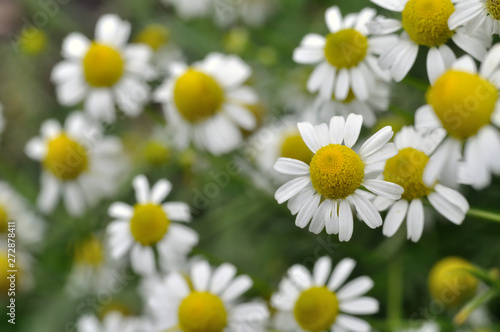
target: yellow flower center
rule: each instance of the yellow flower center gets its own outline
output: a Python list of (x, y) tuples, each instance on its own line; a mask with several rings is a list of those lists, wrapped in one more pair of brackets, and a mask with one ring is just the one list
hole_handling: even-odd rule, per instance
[(156, 51), (169, 42), (170, 38), (170, 31), (161, 25), (157, 24), (148, 26), (140, 32), (137, 36), (135, 40), (138, 43), (143, 43), (148, 45), (155, 51)]
[(474, 295), (478, 285), (478, 280), (466, 270), (474, 269), (473, 265), (465, 260), (458, 257), (447, 257), (435, 264), (429, 275), (429, 286), (432, 296), (448, 307), (458, 307), (464, 303)]
[(343, 145), (334, 144), (330, 144), (319, 149), (312, 158), (310, 165), (310, 173), (312, 184), (315, 190), (323, 196), (329, 199), (342, 199), (352, 194), (360, 187), (364, 177), (364, 165), (360, 157), (351, 149)]
[(0, 234), (6, 234), (8, 229), (8, 224), (9, 218), (6, 210), (1, 204), (0, 206)]
[(181, 302), (178, 312), (180, 329), (184, 332), (222, 332), (227, 324), (227, 313), (223, 303), (219, 297), (207, 292), (193, 292)]
[(332, 292), (323, 286), (324, 287), (313, 287), (302, 292), (297, 301), (294, 308), (294, 315), (297, 322), (304, 330), (313, 332), (329, 330), (332, 324), (334, 323), (339, 312), (339, 302), (334, 292)]
[(451, 136), (461, 139), (465, 139), (474, 135), (484, 126), (490, 123), (490, 119), (498, 99), (498, 92), (493, 84), (477, 75), (458, 71), (450, 70), (438, 78), (432, 87), (430, 87), (426, 95), (427, 102), (432, 106), (437, 116), (440, 120), (443, 126)]
[(337, 68), (350, 68), (355, 66), (359, 63), (364, 60), (368, 49), (368, 39), (359, 32), (353, 29), (344, 29), (335, 33), (331, 33), (326, 36), (326, 44), (324, 50), (325, 56), (328, 62), (333, 66)]
[(352, 89), (349, 89), (349, 91), (347, 97), (343, 100), (337, 100), (334, 93), (332, 93), (332, 100), (336, 101), (341, 103), (348, 104), (355, 100), (355, 98), (356, 98)]
[(94, 236), (91, 236), (76, 246), (74, 254), (75, 256), (75, 260), (78, 264), (82, 264), (91, 266), (96, 267), (100, 266), (104, 260), (104, 249), (102, 243), (99, 239)]
[(448, 41), (452, 36), (454, 32), (449, 29), (447, 21), (455, 9), (453, 3), (449, 0), (409, 0), (406, 5), (402, 13), (402, 24), (404, 29), (415, 43), (430, 47), (442, 45)]
[(57, 137), (49, 141), (46, 157), (43, 161), (43, 166), (59, 179), (64, 181), (77, 179), (83, 172), (88, 171), (89, 158), (88, 154), (84, 147), (77, 142), (68, 137), (64, 132)]
[(20, 37), (20, 46), (23, 52), (27, 54), (34, 55), (41, 53), (47, 45), (47, 37), (46, 33), (41, 30), (37, 29), (23, 29), (23, 32)]
[(500, 4), (499, 0), (486, 0), (486, 6), (487, 10), (491, 17), (492, 17), (496, 20), (500, 20)]
[(309, 164), (314, 154), (306, 145), (303, 140), (301, 136), (298, 132), (293, 132), (293, 133), (285, 135), (281, 147), (281, 157), (295, 159), (302, 161), (305, 163)]
[(224, 91), (216, 81), (211, 77), (203, 73), (190, 68), (187, 72), (178, 79), (174, 89), (174, 99), (176, 106), (183, 118), (187, 121), (194, 123), (203, 121), (217, 113), (220, 109), (224, 100)]
[(406, 148), (399, 151), (397, 155), (387, 160), (384, 172), (384, 180), (395, 183), (404, 188), (404, 192), (401, 197), (408, 200), (410, 200), (426, 196), (430, 193), (432, 189), (427, 187), (423, 182), (422, 177), (424, 169), (429, 159), (429, 157), (424, 153), (413, 148)]
[(145, 246), (149, 246), (154, 244), (161, 240), (166, 233), (170, 224), (170, 221), (160, 205), (150, 204), (137, 204), (134, 208), (134, 213), (130, 221), (131, 232), (136, 241)]
[(124, 69), (124, 61), (120, 53), (114, 48), (110, 46), (93, 42), (83, 60), (83, 66), (85, 78), (89, 85), (100, 88), (110, 87), (117, 83), (123, 75)]
[(170, 158), (170, 149), (164, 144), (160, 142), (156, 141), (151, 141), (147, 143), (147, 144), (144, 150), (144, 154), (146, 161), (150, 164), (155, 166), (159, 166), (165, 164)]

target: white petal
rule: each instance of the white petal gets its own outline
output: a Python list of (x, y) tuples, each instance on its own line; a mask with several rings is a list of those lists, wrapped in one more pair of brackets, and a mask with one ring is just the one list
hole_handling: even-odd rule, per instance
[(315, 234), (319, 234), (325, 227), (326, 215), (326, 211), (329, 207), (329, 200), (324, 200), (319, 206), (314, 213), (309, 227), (309, 231)]
[(256, 104), (259, 102), (259, 97), (255, 90), (252, 88), (248, 86), (241, 86), (234, 90), (228, 92), (226, 95), (227, 98), (241, 104), (245, 104), (249, 105)]
[(279, 172), (283, 174), (296, 175), (304, 175), (309, 174), (309, 165), (301, 161), (295, 159), (287, 158), (279, 158), (274, 165), (274, 169)]
[(472, 57), (468, 55), (463, 55), (465, 56), (460, 57), (457, 61), (453, 63), (451, 69), (452, 69), (469, 72), (470, 73), (477, 73), (477, 67), (475, 62), (473, 58)]
[(363, 163), (364, 161), (365, 165), (375, 164), (380, 162), (385, 161), (397, 155), (398, 153), (398, 149), (397, 149), (395, 144), (393, 143), (387, 143), (380, 149), (375, 153), (365, 158), (363, 158)]
[(248, 109), (242, 106), (236, 104), (232, 104), (226, 103), (224, 106), (224, 110), (233, 121), (239, 126), (247, 130), (253, 130), (257, 124), (255, 117), (252, 112)]
[(441, 123), (439, 119), (430, 105), (424, 105), (417, 109), (415, 115), (415, 125), (416, 129), (424, 129), (431, 130), (442, 127)]
[(323, 147), (328, 145), (331, 144), (329, 129), (328, 125), (324, 123), (322, 123), (322, 124), (314, 126), (320, 145)]
[(345, 125), (344, 132), (344, 137), (345, 145), (350, 148), (356, 143), (360, 133), (363, 120), (363, 116), (354, 114), (351, 113), (347, 118)]
[(83, 35), (79, 33), (70, 33), (64, 40), (62, 46), (62, 55), (64, 58), (75, 59), (79, 59), (84, 57), (90, 46), (90, 42), (88, 38)]
[(150, 201), (150, 197), (149, 184), (147, 179), (143, 174), (136, 176), (133, 180), (132, 184), (134, 188), (137, 202), (141, 204), (146, 203)]
[(337, 6), (333, 6), (329, 8), (328, 8), (325, 13), (325, 21), (328, 28), (330, 32), (337, 32), (341, 27), (342, 21), (342, 17), (339, 9)]
[(154, 253), (151, 247), (144, 247), (140, 244), (136, 243), (132, 249), (131, 254), (131, 263), (133, 270), (137, 273), (141, 275), (150, 275), (154, 273), (155, 269)]
[(297, 124), (298, 129), (304, 142), (312, 152), (315, 152), (321, 148), (321, 145), (318, 138), (315, 130), (314, 129), (313, 125), (307, 122), (302, 122)]
[(408, 0), (396, 0), (392, 1), (386, 0), (372, 0), (370, 1), (374, 3), (381, 7), (391, 11), (402, 12)]
[(167, 213), (168, 218), (174, 221), (186, 221), (186, 222), (191, 220), (190, 208), (189, 207), (186, 203), (182, 202), (167, 202), (162, 205), (162, 209)]
[(350, 275), (356, 265), (356, 263), (353, 259), (349, 258), (343, 258), (337, 265), (334, 269), (332, 273), (331, 277), (328, 283), (327, 288), (332, 291), (337, 291), (344, 283)]
[(428, 199), (432, 206), (442, 215), (449, 220), (455, 224), (460, 225), (465, 218), (465, 214), (459, 206), (452, 203), (444, 196), (438, 193), (433, 192), (428, 195)]
[(191, 277), (193, 284), (194, 290), (203, 292), (208, 290), (211, 273), (211, 268), (207, 261), (203, 261), (205, 260), (194, 263), (191, 270)]
[(394, 61), (391, 68), (391, 74), (396, 82), (401, 81), (407, 74), (412, 67), (415, 61), (418, 54), (418, 45), (408, 41), (406, 48), (398, 56)]
[(315, 285), (321, 286), (325, 285), (327, 280), (330, 275), (332, 266), (332, 262), (330, 258), (326, 256), (319, 258), (315, 264), (313, 270), (313, 277)]
[(115, 112), (115, 106), (112, 92), (108, 89), (93, 89), (85, 101), (84, 110), (96, 120), (101, 120), (105, 122), (110, 123), (114, 122), (116, 117)]
[(354, 194), (350, 196), (355, 206), (357, 211), (360, 215), (362, 220), (371, 228), (373, 229), (382, 225), (382, 219), (380, 214), (369, 200), (363, 196), (358, 193), (358, 189)]
[(355, 279), (346, 284), (340, 289), (336, 293), (339, 300), (342, 301), (353, 298), (356, 298), (364, 294), (373, 288), (374, 284), (373, 280), (367, 276), (363, 276)]
[(402, 187), (394, 183), (382, 180), (374, 179), (368, 179), (363, 182), (363, 184), (366, 188), (374, 193), (383, 197), (396, 200), (400, 199), (404, 191)]
[(162, 179), (157, 182), (156, 182), (151, 191), (151, 196), (150, 198), (152, 202), (156, 204), (160, 204), (168, 195), (171, 191), (172, 185), (169, 181), (165, 179)]
[(354, 316), (339, 314), (336, 319), (335, 323), (342, 327), (348, 331), (357, 332), (370, 332), (371, 328), (370, 324), (363, 320)]
[(95, 32), (96, 40), (103, 43), (113, 45), (119, 47), (123, 47), (126, 43), (129, 37), (131, 28), (130, 23), (122, 20), (117, 15), (111, 14), (107, 14), (102, 16), (99, 20), (96, 25)]
[(484, 3), (477, 1), (472, 2), (468, 2), (467, 9), (456, 6), (456, 10), (451, 14), (448, 20), (448, 25), (450, 30), (454, 30), (460, 26), (462, 26), (466, 23), (470, 21), (472, 17), (473, 17), (479, 13), (484, 9)]
[(330, 70), (331, 65), (327, 62), (325, 61), (315, 67), (315, 68), (309, 77), (307, 83), (307, 90), (312, 93), (316, 93), (325, 82), (329, 75), (327, 74), (331, 71)]
[(222, 293), (221, 298), (228, 302), (232, 302), (252, 287), (253, 283), (249, 276), (244, 275), (240, 275), (234, 279), (227, 289)]
[(360, 315), (373, 314), (379, 311), (379, 305), (378, 301), (372, 298), (368, 297), (363, 297), (339, 303), (339, 307), (341, 311), (351, 314), (356, 314)]
[(360, 155), (364, 157), (372, 154), (379, 150), (385, 144), (391, 139), (394, 134), (390, 126), (386, 126), (373, 135), (368, 139), (365, 142), (360, 149)]
[(305, 64), (314, 64), (319, 62), (323, 60), (324, 58), (324, 51), (321, 49), (315, 49), (307, 48), (300, 46), (294, 50), (293, 55), (293, 59), (296, 63)]
[(63, 195), (65, 206), (69, 214), (76, 216), (80, 216), (84, 213), (85, 209), (85, 202), (84, 197), (79, 186), (75, 183), (66, 183), (63, 189)]
[(383, 234), (388, 237), (393, 236), (399, 228), (406, 215), (408, 208), (409, 204), (407, 200), (402, 199), (394, 203), (394, 204), (390, 209), (385, 219), (383, 227)]
[(340, 101), (343, 101), (348, 95), (350, 87), (350, 81), (349, 72), (347, 69), (343, 68), (339, 70), (339, 71), (335, 87), (335, 98)]
[(236, 267), (227, 263), (221, 265), (214, 271), (209, 289), (213, 294), (219, 294), (225, 289), (226, 289), (230, 282), (236, 274)]
[(487, 78), (491, 76), (496, 69), (498, 69), (498, 68), (500, 61), (500, 44), (497, 44), (491, 48), (488, 53), (484, 60), (481, 64), (480, 69), (480, 75)]
[(276, 191), (275, 196), (276, 201), (277, 200), (278, 204), (282, 204), (284, 202), (288, 200), (297, 194), (307, 186), (310, 182), (310, 176), (302, 176), (304, 177), (299, 177), (288, 182), (283, 185)]
[(453, 42), (459, 47), (479, 61), (482, 61), (486, 55), (487, 51), (485, 46), (477, 39), (468, 35), (463, 32), (461, 33), (457, 31), (452, 37)]
[(291, 281), (301, 289), (307, 289), (311, 287), (312, 285), (313, 280), (311, 275), (307, 269), (302, 265), (297, 264), (295, 265), (294, 265), (289, 269), (287, 273)]
[(330, 122), (330, 134), (331, 140), (333, 144), (342, 144), (343, 138), (344, 138), (344, 134), (345, 120), (343, 116), (333, 116)]
[(317, 209), (321, 199), (321, 195), (314, 195), (307, 201), (306, 201), (297, 215), (295, 223), (297, 227), (304, 228), (309, 222), (313, 216), (316, 210)]
[(453, 204), (457, 206), (465, 215), (469, 209), (469, 204), (467, 200), (461, 193), (456, 190), (449, 188), (438, 183), (438, 184), (435, 185), (434, 190), (448, 201)]
[(39, 137), (38, 137), (31, 139), (26, 145), (24, 150), (27, 156), (32, 159), (38, 161), (42, 161), (45, 157), (47, 152), (47, 148), (46, 143), (44, 140)]
[(353, 215), (349, 203), (345, 200), (341, 200), (339, 210), (339, 241), (343, 242), (348, 241), (351, 239), (353, 231)]
[(45, 172), (43, 172), (41, 176), (41, 190), (38, 196), (37, 201), (37, 205), (40, 210), (44, 213), (49, 213), (53, 211), (58, 201), (60, 190), (60, 185), (57, 179), (53, 176)]
[(437, 47), (431, 47), (428, 52), (427, 57), (427, 71), (430, 83), (433, 84), (438, 77), (445, 71), (445, 64)]
[(133, 207), (125, 203), (119, 202), (115, 202), (109, 207), (108, 212), (109, 216), (113, 217), (114, 218), (123, 220), (127, 220), (131, 218), (134, 212), (134, 211)]
[(369, 89), (367, 85), (367, 80), (366, 76), (365, 78), (361, 69), (357, 67), (353, 67), (350, 71), (351, 77), (351, 87), (353, 92), (357, 99), (361, 100), (363, 101), (368, 99), (369, 95)]
[(423, 231), (424, 223), (424, 213), (422, 201), (419, 199), (413, 199), (410, 204), (407, 217), (407, 224), (408, 238), (412, 240), (413, 242), (417, 242), (421, 237)]

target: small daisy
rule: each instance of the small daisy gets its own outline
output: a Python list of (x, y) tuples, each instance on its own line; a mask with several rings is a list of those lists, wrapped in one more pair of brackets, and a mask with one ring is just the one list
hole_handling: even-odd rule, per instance
[(455, 10), (449, 18), (448, 21), (449, 28), (453, 30), (459, 27), (464, 26), (467, 32), (471, 33), (483, 26), (486, 33), (492, 34), (496, 34), (500, 33), (500, 8), (495, 0), (452, 0), (455, 4)]
[(6, 236), (8, 231), (8, 224), (11, 220), (15, 222), (16, 232), (16, 243), (19, 243), (30, 249), (36, 249), (36, 246), (39, 245), (44, 236), (45, 226), (45, 222), (34, 213), (30, 208), (27, 201), (6, 182), (0, 181), (0, 236)]
[[(293, 56), (294, 61), (301, 64), (315, 64), (319, 63), (311, 74), (307, 83), (307, 89), (313, 93), (319, 92), (319, 96), (323, 99), (330, 100), (333, 93), (336, 99), (341, 101), (347, 98), (351, 89), (357, 99), (364, 100), (369, 99), (369, 90), (377, 77), (389, 77), (380, 69), (374, 54), (378, 42), (369, 36), (365, 25), (375, 17), (375, 9), (367, 8), (356, 14), (348, 14), (343, 21), (338, 6), (328, 8), (325, 14), (325, 19), (330, 33), (325, 37), (318, 34), (308, 34), (303, 38), (299, 47), (295, 49)], [(386, 37), (376, 37), (377, 41)]]
[[(489, 52), (478, 71), (474, 60), (469, 56), (463, 56), (454, 63), (450, 69), (437, 72), (437, 78), (426, 94), (427, 104), (418, 109), (415, 115), (415, 125), (417, 129), (432, 130), (438, 128), (444, 128), (448, 136), (431, 158), (424, 174), (424, 183), (429, 186), (433, 184), (438, 177), (443, 182), (453, 185), (459, 182), (472, 185), (476, 189), (483, 189), (491, 183), (491, 173), (500, 174), (500, 131), (493, 125), (500, 126), (500, 107), (499, 96), (500, 82), (499, 78), (500, 44), (496, 44)], [(459, 164), (463, 147), (463, 163)]]
[(161, 260), (169, 262), (171, 268), (183, 261), (185, 257), (198, 242), (198, 234), (190, 228), (172, 221), (189, 222), (191, 218), (188, 204), (181, 202), (161, 203), (169, 194), (172, 187), (171, 183), (164, 179), (160, 180), (150, 189), (147, 178), (143, 175), (138, 175), (133, 180), (132, 184), (135, 190), (137, 203), (133, 206), (120, 202), (113, 203), (109, 209), (109, 215), (117, 219), (109, 225), (107, 230), (110, 238), (110, 244), (111, 256), (116, 259), (121, 258), (130, 250), (130, 260), (132, 268), (137, 274), (150, 275), (156, 271), (153, 247), (157, 249)]
[(244, 105), (253, 105), (258, 103), (259, 99), (256, 93), (251, 87), (241, 85), (251, 76), (251, 68), (236, 56), (211, 53), (202, 62), (198, 62), (189, 67), (184, 64), (178, 63), (172, 66), (172, 77), (165, 81), (155, 93), (155, 100), (163, 103), (168, 128), (172, 133), (174, 141), (179, 148), (184, 149), (188, 147), (191, 140), (197, 148), (203, 148), (215, 155), (223, 154), (235, 149), (242, 140), (242, 134), (238, 127), (249, 130), (253, 129), (256, 125), (256, 119), (252, 112)]
[(177, 15), (186, 20), (197, 18), (201, 18), (209, 16), (213, 10), (213, 0), (162, 0), (162, 2), (175, 8)]
[(294, 265), (288, 271), (287, 276), (283, 278), (279, 286), (279, 291), (272, 296), (271, 303), (278, 311), (275, 317), (276, 328), (285, 331), (342, 331), (365, 332), (372, 331), (370, 326), (366, 321), (350, 315), (365, 315), (377, 313), (379, 309), (379, 304), (377, 300), (363, 295), (373, 288), (374, 283), (372, 279), (366, 276), (359, 277), (345, 284), (356, 264), (354, 260), (348, 258), (344, 259), (332, 270), (332, 260), (326, 256), (319, 259), (315, 264), (312, 274), (303, 265)]
[(79, 318), (76, 325), (76, 332), (116, 332), (118, 331), (123, 332), (145, 332), (150, 330), (146, 328), (147, 325), (142, 323), (141, 319), (137, 317), (133, 317), (123, 316), (120, 312), (112, 311), (105, 316), (102, 322), (93, 314), (88, 314)]
[(337, 100), (334, 94), (328, 101), (321, 98), (317, 99), (312, 111), (315, 116), (317, 122), (321, 122), (328, 121), (333, 115), (340, 115), (346, 117), (351, 113), (363, 115), (363, 125), (371, 128), (375, 125), (377, 120), (376, 113), (385, 111), (389, 108), (390, 86), (384, 82), (379, 81), (369, 89), (369, 98), (366, 100), (358, 100), (351, 89), (348, 95), (344, 100)]
[(244, 303), (239, 303), (240, 296), (251, 288), (253, 283), (249, 276), (244, 275), (236, 276), (236, 269), (233, 265), (225, 263), (213, 270), (207, 261), (203, 260), (193, 263), (190, 275), (186, 277), (178, 272), (172, 272), (150, 289), (154, 290), (149, 296), (148, 304), (156, 320), (156, 324), (159, 331), (182, 332), (196, 332), (200, 331), (223, 332), (264, 332), (266, 322), (269, 316), (268, 310), (265, 304), (257, 301)]
[(305, 122), (298, 124), (298, 129), (304, 142), (314, 154), (309, 165), (297, 159), (279, 158), (273, 167), (280, 173), (297, 176), (296, 178), (286, 183), (276, 191), (275, 197), (279, 204), (288, 200), (288, 207), (293, 215), (297, 214), (296, 225), (302, 229), (312, 220), (308, 229), (318, 235), (325, 227), (328, 234), (339, 234), (339, 241), (349, 241), (353, 232), (353, 214), (350, 206), (355, 207), (361, 218), (371, 229), (382, 225), (381, 216), (373, 205), (366, 197), (367, 191), (360, 189), (363, 187), (377, 195), (398, 200), (403, 192), (403, 188), (393, 183), (376, 179), (383, 170), (380, 163), (397, 154), (397, 149), (393, 143), (388, 143), (394, 134), (390, 126), (385, 127), (368, 139), (356, 153), (352, 148), (358, 139), (361, 129), (363, 116), (350, 114), (346, 121), (342, 116), (332, 117), (329, 128), (326, 124), (315, 126)]
[(456, 58), (453, 51), (446, 43), (451, 39), (457, 46), (480, 61), (486, 56), (487, 49), (491, 44), (491, 37), (487, 35), (480, 28), (470, 35), (462, 28), (451, 31), (448, 27), (448, 19), (455, 10), (452, 0), (370, 0), (374, 3), (388, 10), (402, 13), (402, 21), (380, 17), (368, 24), (369, 31), (381, 35), (391, 34), (400, 30), (404, 30), (399, 36), (389, 35), (391, 38), (379, 44), (380, 52), (379, 64), (384, 69), (390, 69), (391, 76), (398, 82), (405, 77), (415, 62), (419, 50), (419, 46), (423, 46), (429, 49), (427, 55), (427, 71), (429, 79), (432, 83), (436, 77), (436, 72), (441, 71), (455, 61)]
[(59, 122), (53, 119), (45, 121), (41, 126), (41, 136), (31, 139), (25, 147), (25, 153), (32, 159), (41, 162), (43, 169), (41, 177), (41, 190), (39, 194), (37, 203), (40, 210), (45, 213), (51, 213), (58, 203), (59, 195), (63, 197), (67, 211), (72, 215), (78, 216), (97, 203), (99, 199), (113, 195), (117, 187), (117, 182), (126, 169), (126, 165), (120, 140), (114, 137), (104, 136), (101, 128), (95, 125), (82, 112), (74, 112), (67, 117), (63, 129)]
[[(404, 219), (407, 218), (407, 237), (415, 243), (420, 240), (424, 227), (424, 211), (423, 200), (427, 199), (436, 211), (452, 222), (458, 225), (462, 223), (469, 208), (469, 204), (464, 196), (458, 192), (437, 182), (432, 186), (425, 185), (422, 176), (430, 156), (442, 139), (443, 131), (438, 131), (432, 135), (422, 135), (410, 127), (405, 127), (395, 135), (395, 143), (399, 153), (386, 161), (383, 176), (384, 180), (398, 184), (404, 188), (401, 200), (388, 202), (391, 206), (385, 220), (383, 228), (383, 234), (389, 237), (394, 235), (401, 225)], [(379, 197), (374, 200), (375, 207), (380, 207), (383, 203), (383, 209), (388, 207), (386, 203), (381, 201), (388, 199)]]
[(152, 70), (148, 65), (152, 52), (150, 48), (143, 44), (126, 45), (130, 34), (130, 24), (115, 15), (103, 15), (96, 24), (95, 40), (91, 41), (81, 33), (72, 33), (64, 41), (62, 47), (62, 54), (65, 60), (56, 65), (52, 72), (51, 79), (56, 85), (56, 91), (59, 102), (66, 106), (73, 106), (84, 100), (84, 110), (95, 118), (107, 122), (114, 122), (116, 118), (115, 111), (115, 103), (127, 116), (136, 117), (142, 112), (143, 106), (149, 97), (149, 88), (145, 81), (152, 76)]

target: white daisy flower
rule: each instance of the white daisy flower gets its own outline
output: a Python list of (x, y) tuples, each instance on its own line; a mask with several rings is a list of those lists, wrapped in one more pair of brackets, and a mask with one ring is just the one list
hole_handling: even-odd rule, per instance
[(241, 0), (237, 2), (213, 0), (213, 4), (215, 12), (215, 22), (220, 26), (225, 27), (236, 24), (239, 19), (245, 25), (251, 27), (261, 27), (266, 21), (275, 11), (277, 4), (275, 0)]
[[(451, 40), (460, 48), (478, 60), (482, 60), (486, 54), (488, 48), (491, 44), (491, 37), (478, 28), (471, 36), (462, 28), (451, 31), (448, 27), (448, 19), (455, 10), (452, 0), (370, 0), (374, 3), (388, 10), (400, 12), (403, 20), (389, 19), (379, 17), (367, 25), (370, 31), (377, 34), (390, 34), (390, 38), (379, 44), (380, 53), (379, 64), (384, 69), (390, 69), (391, 76), (398, 82), (405, 77), (415, 62), (420, 46), (429, 47), (426, 64), (428, 77), (432, 84), (437, 76), (436, 72), (441, 71), (456, 60), (454, 53), (446, 43)], [(391, 34), (402, 29), (404, 31), (398, 36)]]
[(16, 232), (16, 243), (19, 243), (30, 249), (35, 249), (44, 237), (45, 229), (46, 225), (44, 220), (39, 217), (31, 210), (27, 201), (6, 182), (0, 180), (0, 236), (5, 237), (8, 231), (8, 224), (11, 220), (15, 222)]
[(45, 121), (41, 126), (41, 136), (32, 139), (26, 144), (25, 153), (32, 159), (41, 162), (43, 169), (41, 177), (41, 190), (38, 197), (37, 204), (42, 213), (51, 213), (58, 203), (59, 195), (63, 197), (67, 211), (72, 215), (78, 216), (97, 203), (101, 198), (113, 195), (118, 185), (118, 181), (126, 168), (126, 164), (122, 150), (122, 145), (119, 139), (114, 137), (104, 136), (102, 129), (91, 121), (82, 112), (73, 112), (66, 120), (63, 129), (58, 121), (53, 119)]
[(218, 53), (211, 53), (202, 62), (198, 62), (189, 67), (184, 64), (178, 63), (172, 67), (172, 77), (165, 81), (155, 93), (155, 100), (163, 103), (167, 124), (176, 145), (183, 149), (188, 147), (191, 140), (196, 147), (207, 150), (211, 153), (217, 155), (229, 152), (237, 147), (242, 140), (242, 134), (238, 127), (249, 130), (253, 129), (256, 125), (256, 120), (254, 114), (244, 105), (254, 105), (258, 103), (259, 99), (256, 93), (251, 87), (241, 85), (251, 76), (251, 68), (238, 57), (233, 55), (225, 55)]
[(350, 90), (348, 96), (343, 100), (338, 100), (333, 96), (328, 100), (317, 98), (314, 107), (310, 110), (314, 115), (314, 117), (318, 123), (328, 121), (333, 115), (340, 115), (346, 117), (351, 113), (363, 115), (363, 125), (371, 128), (375, 125), (377, 120), (376, 113), (385, 111), (389, 108), (390, 90), (389, 84), (379, 81), (372, 86), (369, 90), (369, 98), (366, 100), (357, 99), (352, 90)]
[(430, 157), (444, 136), (444, 129), (428, 135), (423, 135), (411, 127), (405, 127), (395, 135), (395, 143), (399, 153), (385, 162), (383, 177), (386, 181), (393, 182), (405, 188), (401, 200), (395, 201), (377, 197), (373, 204), (381, 210), (390, 207), (383, 226), (383, 234), (388, 237), (393, 236), (400, 227), (405, 218), (407, 222), (407, 238), (414, 242), (419, 241), (423, 232), (425, 219), (423, 202), (426, 198), (434, 209), (453, 223), (458, 225), (462, 223), (469, 208), (466, 198), (459, 192), (437, 182), (430, 186), (425, 185), (423, 181), (423, 174)]
[(480, 28), (484, 28), (486, 34), (496, 34), (500, 33), (500, 9), (495, 1), (489, 0), (452, 0), (455, 5), (455, 10), (449, 18), (448, 21), (449, 28), (453, 30), (459, 27), (464, 26), (467, 32), (471, 33)]
[(236, 267), (226, 263), (213, 270), (207, 261), (198, 261), (193, 264), (188, 278), (178, 272), (171, 273), (157, 283), (149, 297), (148, 305), (156, 320), (157, 330), (163, 331), (180, 332), (212, 331), (217, 332), (264, 332), (266, 322), (269, 316), (268, 310), (265, 304), (257, 301), (244, 303), (239, 303), (240, 296), (251, 288), (253, 283), (249, 276), (244, 275), (236, 276)]
[(368, 322), (351, 315), (365, 315), (377, 313), (379, 309), (379, 304), (377, 300), (363, 295), (373, 288), (374, 283), (372, 279), (366, 276), (359, 277), (345, 284), (356, 264), (354, 260), (347, 258), (340, 261), (332, 272), (332, 260), (327, 256), (321, 258), (315, 263), (312, 275), (304, 265), (295, 265), (291, 267), (279, 285), (279, 291), (272, 296), (271, 303), (278, 311), (275, 317), (275, 326), (282, 331), (344, 331), (365, 332), (372, 331)]
[(146, 82), (152, 75), (152, 70), (148, 64), (153, 51), (144, 44), (137, 44), (127, 45), (130, 33), (130, 23), (122, 20), (116, 15), (103, 15), (96, 24), (95, 40), (91, 41), (81, 33), (72, 33), (64, 41), (62, 47), (62, 55), (65, 60), (56, 65), (52, 72), (51, 79), (56, 85), (56, 91), (59, 102), (66, 106), (73, 106), (84, 100), (84, 110), (94, 118), (108, 122), (114, 122), (116, 118), (115, 109), (115, 103), (127, 116), (136, 117), (141, 113), (149, 97), (149, 88)]
[(318, 235), (325, 227), (328, 234), (339, 234), (339, 241), (349, 241), (353, 232), (353, 214), (350, 206), (355, 207), (361, 218), (371, 229), (383, 225), (380, 214), (366, 196), (367, 192), (361, 189), (362, 186), (374, 194), (393, 199), (400, 199), (403, 189), (397, 184), (377, 179), (383, 169), (380, 163), (397, 154), (397, 149), (393, 143), (388, 143), (394, 134), (390, 126), (385, 127), (368, 139), (356, 153), (352, 148), (360, 133), (363, 119), (361, 115), (350, 114), (346, 120), (340, 116), (332, 117), (329, 128), (326, 124), (315, 126), (305, 122), (298, 124), (298, 128), (304, 142), (314, 154), (309, 165), (299, 160), (280, 157), (273, 167), (280, 173), (297, 176), (296, 178), (286, 183), (276, 191), (275, 197), (279, 204), (289, 200), (288, 207), (293, 215), (297, 214), (296, 226), (304, 229), (312, 219), (308, 230)]
[(170, 182), (165, 179), (161, 179), (150, 189), (147, 178), (143, 175), (138, 175), (133, 180), (132, 184), (135, 190), (137, 203), (133, 206), (120, 202), (113, 203), (109, 209), (109, 215), (116, 219), (107, 228), (110, 239), (111, 256), (116, 259), (121, 258), (130, 251), (130, 260), (132, 268), (137, 274), (150, 275), (156, 271), (156, 267), (153, 247), (157, 248), (160, 260), (170, 263), (170, 269), (183, 262), (186, 256), (198, 242), (198, 234), (190, 228), (172, 221), (189, 222), (191, 218), (188, 204), (181, 202), (173, 202), (161, 203), (171, 191), (172, 186)]
[(189, 20), (190, 19), (208, 17), (213, 11), (213, 0), (163, 0), (161, 1), (167, 5), (172, 6), (175, 8), (177, 14), (183, 19)]
[[(491, 173), (500, 174), (500, 131), (493, 125), (500, 126), (500, 105), (498, 91), (500, 87), (499, 65), (500, 61), (500, 44), (496, 44), (489, 52), (478, 71), (474, 60), (469, 56), (464, 56), (459, 59), (447, 70), (437, 71), (437, 78), (426, 94), (427, 104), (417, 110), (415, 116), (415, 127), (430, 130), (438, 128), (444, 128), (448, 136), (430, 159), (429, 164), (424, 173), (424, 183), (429, 186), (439, 178), (441, 182), (453, 185), (457, 182), (469, 184), (478, 189), (484, 188), (491, 183)], [(463, 163), (458, 167), (462, 152), (463, 145)]]
[(146, 324), (138, 317), (132, 317), (124, 316), (119, 312), (113, 311), (104, 316), (102, 323), (94, 314), (88, 314), (79, 318), (76, 325), (76, 331), (81, 332), (114, 332), (118, 331), (123, 332), (143, 332), (150, 331)]
[(371, 38), (365, 25), (375, 17), (375, 10), (367, 7), (357, 14), (349, 14), (343, 20), (338, 6), (328, 8), (325, 14), (325, 19), (330, 33), (325, 37), (318, 34), (308, 34), (303, 38), (299, 47), (295, 49), (293, 56), (294, 61), (301, 64), (318, 64), (310, 76), (307, 85), (307, 90), (313, 93), (319, 92), (319, 96), (323, 99), (330, 100), (334, 93), (336, 100), (343, 100), (347, 98), (351, 89), (357, 99), (364, 100), (369, 98), (369, 89), (374, 83), (376, 78), (381, 77), (390, 78), (380, 68), (374, 55), (379, 43), (388, 37)]

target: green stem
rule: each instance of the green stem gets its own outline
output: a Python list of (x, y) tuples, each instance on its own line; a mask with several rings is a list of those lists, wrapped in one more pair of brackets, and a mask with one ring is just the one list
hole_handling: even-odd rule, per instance
[(388, 271), (388, 324), (391, 331), (395, 331), (399, 329), (401, 322), (403, 302), (403, 261), (402, 257), (401, 252), (398, 252), (393, 259), (389, 262)]
[(475, 208), (470, 208), (467, 213), (468, 216), (470, 216), (488, 220), (500, 223), (500, 214), (495, 212), (487, 211)]

